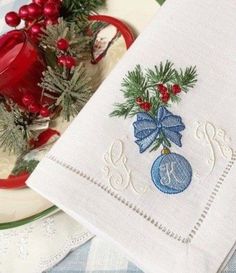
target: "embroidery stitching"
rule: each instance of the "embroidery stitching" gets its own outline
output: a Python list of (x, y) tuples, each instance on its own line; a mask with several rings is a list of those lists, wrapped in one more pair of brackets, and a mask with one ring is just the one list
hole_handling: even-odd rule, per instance
[(144, 186), (135, 184), (132, 178), (132, 173), (127, 164), (127, 158), (124, 154), (124, 144), (122, 140), (118, 139), (111, 144), (111, 145), (108, 152), (104, 154), (104, 158), (105, 166), (103, 169), (104, 173), (107, 178), (110, 185), (114, 190), (119, 191), (123, 191), (126, 189), (130, 188), (137, 194), (143, 194), (147, 192), (150, 188), (149, 186)]
[(153, 151), (158, 150), (160, 146), (163, 146), (162, 153), (154, 162), (151, 169), (151, 177), (154, 184), (158, 189), (164, 193), (171, 194), (177, 194), (185, 190), (190, 185), (192, 178), (192, 168), (189, 162), (182, 156), (175, 153), (171, 153), (170, 148), (173, 142), (177, 146), (182, 147), (181, 140), (182, 136), (180, 132), (184, 130), (185, 126), (181, 117), (173, 114), (166, 108), (170, 106), (169, 102), (179, 102), (181, 98), (177, 95), (183, 91), (186, 93), (195, 86), (197, 79), (196, 67), (189, 67), (184, 70), (176, 70), (173, 63), (167, 61), (164, 65), (162, 63), (153, 70), (149, 69), (144, 73), (139, 65), (132, 71), (128, 72), (122, 83), (122, 91), (126, 100), (124, 103), (115, 103), (115, 110), (109, 115), (121, 117), (131, 117), (136, 115), (136, 120), (133, 124), (134, 130), (135, 142), (139, 147), (140, 154), (144, 152), (149, 148)]
[(45, 157), (64, 168), (80, 176), (100, 189), (104, 191), (115, 199), (123, 204), (141, 217), (146, 221), (153, 225), (168, 236), (184, 244), (190, 244), (200, 228), (202, 224), (206, 219), (207, 215), (210, 210), (212, 205), (214, 202), (216, 197), (222, 186), (225, 179), (229, 173), (236, 160), (236, 151), (234, 151), (231, 158), (226, 167), (213, 188), (212, 192), (211, 192), (204, 208), (201, 214), (196, 223), (190, 232), (186, 237), (180, 235), (172, 231), (160, 223), (156, 219), (149, 215), (136, 205), (131, 203), (116, 192), (109, 188), (110, 187), (99, 182), (94, 178), (88, 175), (74, 167), (58, 159), (52, 155), (48, 155)]
[(215, 167), (217, 156), (217, 148), (219, 152), (219, 155), (223, 158), (228, 159), (232, 157), (233, 150), (229, 145), (231, 139), (227, 136), (226, 132), (222, 129), (217, 128), (214, 124), (208, 121), (204, 122), (199, 122), (199, 120), (196, 124), (195, 137), (196, 139), (201, 141), (202, 144), (203, 140), (209, 148), (209, 158), (207, 162), (208, 165), (210, 165), (210, 169), (208, 174), (207, 175), (207, 176), (211, 174)]

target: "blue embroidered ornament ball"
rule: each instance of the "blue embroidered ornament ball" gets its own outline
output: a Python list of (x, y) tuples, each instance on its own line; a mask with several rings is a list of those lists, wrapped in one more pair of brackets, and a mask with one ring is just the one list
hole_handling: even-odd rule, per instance
[(192, 177), (192, 169), (190, 164), (184, 157), (180, 155), (175, 153), (171, 153), (168, 148), (164, 148), (162, 155), (157, 158), (154, 162), (151, 169), (151, 174), (153, 182), (158, 189), (164, 193), (171, 194), (176, 194), (181, 192), (185, 190), (189, 185), (191, 181)]

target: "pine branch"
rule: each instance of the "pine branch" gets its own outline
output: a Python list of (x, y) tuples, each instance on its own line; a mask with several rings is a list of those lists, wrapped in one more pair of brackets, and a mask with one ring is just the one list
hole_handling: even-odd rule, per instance
[(181, 68), (180, 71), (181, 72), (175, 71), (175, 75), (174, 82), (180, 85), (182, 89), (184, 92), (188, 92), (191, 87), (192, 89), (195, 85), (197, 81), (197, 75), (196, 66), (192, 67), (193, 66), (186, 68), (184, 72)]
[(31, 161), (23, 160), (21, 159), (20, 161), (16, 162), (16, 164), (11, 173), (16, 176), (16, 175), (20, 175), (20, 174), (25, 172), (30, 173), (32, 173), (36, 167), (38, 165), (39, 161), (34, 159), (30, 160)]
[[(178, 103), (181, 99), (178, 93), (174, 93), (172, 89), (173, 85), (179, 85), (180, 93), (182, 89), (185, 92), (194, 87), (197, 79), (196, 67), (189, 67), (184, 70), (177, 71), (174, 67), (174, 64), (167, 60), (164, 64), (160, 62), (159, 66), (155, 66), (153, 70), (151, 69), (147, 69), (144, 74), (142, 70), (140, 64), (136, 66), (133, 71), (129, 71), (123, 80), (121, 90), (123, 93), (126, 102), (121, 103), (117, 103), (114, 105), (115, 109), (110, 115), (113, 116), (118, 116), (129, 117), (133, 116), (139, 112), (143, 111), (147, 111), (153, 116), (155, 116), (157, 111), (160, 106), (168, 107), (171, 101), (173, 103)], [(161, 92), (159, 92), (158, 88), (158, 84), (164, 85), (166, 89), (169, 96), (167, 101), (163, 100)], [(150, 109), (146, 110), (141, 107), (136, 101), (139, 97), (143, 102), (150, 104)], [(165, 144), (168, 146), (168, 143)]]
[(147, 75), (148, 81), (150, 85), (155, 85), (158, 83), (162, 83), (164, 84), (172, 81), (174, 77), (175, 73), (175, 69), (173, 68), (174, 64), (169, 61), (165, 61), (167, 62), (163, 65), (162, 61), (159, 66), (155, 66), (154, 69), (155, 70), (147, 69)]
[(104, 6), (105, 4), (105, 0), (63, 0), (62, 4), (61, 13), (64, 19), (66, 19), (68, 21), (74, 21), (83, 19), (89, 15), (95, 12), (100, 7)]
[(136, 115), (138, 108), (135, 102), (135, 101), (137, 97), (141, 97), (147, 99), (148, 99), (149, 94), (145, 92), (147, 88), (147, 81), (143, 72), (140, 65), (137, 65), (133, 71), (129, 71), (124, 79), (122, 83), (122, 87), (121, 91), (123, 92), (124, 98), (126, 98), (127, 99), (125, 103), (121, 103), (115, 104), (115, 109), (111, 114), (111, 116), (124, 116), (124, 117)]
[(26, 121), (28, 117), (26, 117), (26, 113), (21, 111), (16, 105), (12, 107), (11, 111), (8, 111), (2, 103), (0, 106), (0, 146), (4, 151), (8, 151), (9, 153), (13, 153), (18, 154), (29, 149), (29, 140), (32, 136), (32, 132), (30, 130)]
[(57, 68), (53, 69), (50, 67), (43, 73), (43, 77), (42, 81), (40, 85), (44, 90), (44, 95), (55, 99), (55, 103), (54, 106), (62, 106), (62, 111), (61, 113), (65, 120), (69, 121), (71, 117), (76, 116), (91, 96), (91, 90), (89, 85), (90, 79), (88, 79), (86, 75), (86, 71), (82, 63), (68, 72), (65, 67), (63, 73)]
[[(40, 46), (45, 50), (49, 49), (57, 55), (62, 54), (57, 50), (56, 44), (59, 39), (63, 38), (69, 41), (70, 45), (68, 51), (69, 55), (74, 56), (78, 59), (85, 59), (90, 57), (90, 50), (93, 37), (88, 36), (86, 33), (91, 24), (90, 22), (86, 21), (76, 23), (72, 22), (71, 23), (67, 22), (60, 17), (58, 24), (50, 25), (44, 30), (40, 40)], [(48, 54), (51, 52), (47, 52), (47, 56)], [(53, 57), (55, 58), (55, 54)]]

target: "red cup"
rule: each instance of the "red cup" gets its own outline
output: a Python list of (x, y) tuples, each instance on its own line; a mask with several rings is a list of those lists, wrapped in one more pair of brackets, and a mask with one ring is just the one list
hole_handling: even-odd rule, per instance
[(10, 98), (16, 103), (22, 106), (24, 106), (22, 102), (22, 98), (26, 93), (32, 95), (37, 103), (40, 103), (42, 94), (42, 89), (38, 85), (42, 76), (42, 72), (46, 69), (46, 65), (42, 56), (39, 50), (31, 41), (23, 30), (13, 30), (0, 37), (0, 95), (5, 97)]

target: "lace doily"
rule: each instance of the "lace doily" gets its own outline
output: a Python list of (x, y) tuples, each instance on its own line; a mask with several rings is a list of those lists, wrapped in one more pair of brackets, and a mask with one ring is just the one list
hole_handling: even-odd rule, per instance
[(16, 273), (20, 272), (29, 273), (40, 273), (56, 264), (63, 258), (73, 249), (81, 245), (93, 237), (93, 235), (85, 229), (77, 222), (62, 212), (57, 212), (57, 213), (46, 218), (34, 222), (18, 228), (6, 230), (0, 232), (0, 273)]

